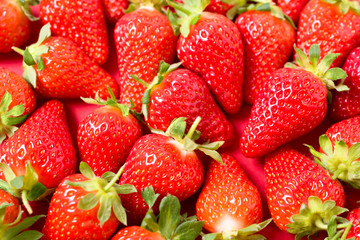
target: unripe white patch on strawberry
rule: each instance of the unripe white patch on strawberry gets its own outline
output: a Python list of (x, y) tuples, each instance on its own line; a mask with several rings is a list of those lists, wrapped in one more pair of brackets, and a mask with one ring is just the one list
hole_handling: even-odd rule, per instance
[(243, 223), (243, 222), (238, 219), (237, 219), (230, 215), (224, 214), (223, 217), (218, 219), (218, 223), (215, 223), (216, 228), (215, 229), (216, 231), (214, 232), (224, 233), (226, 236), (226, 233), (231, 233), (235, 230), (241, 229), (247, 226)]

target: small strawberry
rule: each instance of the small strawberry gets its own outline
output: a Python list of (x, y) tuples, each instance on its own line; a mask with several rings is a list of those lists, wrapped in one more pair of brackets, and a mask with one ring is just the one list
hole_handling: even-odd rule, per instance
[(116, 230), (120, 222), (126, 225), (126, 211), (123, 207), (120, 200), (119, 194), (128, 194), (137, 190), (131, 185), (121, 185), (115, 184), (124, 169), (122, 167), (116, 174), (111, 172), (105, 173), (101, 178), (96, 176), (87, 163), (81, 162), (79, 167), (81, 174), (75, 174), (65, 177), (56, 189), (54, 194), (51, 200), (47, 217), (42, 233), (45, 235), (43, 239), (60, 240), (71, 239), (84, 240), (88, 239), (105, 240), (110, 238)]
[(292, 1), (286, 0), (277, 0), (277, 5), (281, 8), (284, 13), (285, 14), (290, 17), (295, 24), (297, 24), (299, 19), (300, 14), (302, 10), (308, 2), (310, 0), (290, 0)]
[(337, 87), (333, 81), (340, 79), (345, 79), (346, 74), (341, 68), (335, 68), (329, 69), (332, 62), (338, 55), (333, 53), (328, 55), (319, 63), (320, 50), (318, 45), (313, 45), (310, 51), (310, 61), (307, 57), (306, 54), (296, 47), (298, 67), (292, 64), (285, 65), (288, 68), (281, 68), (272, 73), (268, 82), (264, 87), (264, 92), (259, 95), (252, 108), (250, 117), (240, 141), (240, 148), (243, 154), (248, 157), (257, 157), (262, 156), (274, 150), (278, 147), (300, 136), (309, 132), (321, 123), (325, 116), (327, 111), (327, 99), (328, 95), (327, 88), (342, 91), (349, 89), (340, 83)]
[(224, 146), (230, 146), (235, 137), (233, 127), (216, 103), (211, 94), (205, 82), (198, 76), (192, 72), (186, 69), (177, 69), (179, 64), (169, 65), (163, 62), (160, 65), (159, 72), (150, 85), (134, 77), (143, 83), (147, 88), (142, 99), (143, 104), (142, 109), (146, 122), (152, 128), (164, 131), (169, 127), (173, 119), (181, 117), (186, 117), (187, 126), (190, 126), (198, 116), (202, 119), (197, 128), (201, 132), (200, 141), (203, 142), (225, 141)]
[(288, 60), (292, 53), (295, 40), (295, 31), (293, 23), (283, 14), (280, 8), (269, 3), (261, 3), (256, 5), (250, 5), (245, 12), (239, 15), (235, 22), (241, 33), (246, 61), (244, 61), (244, 86), (244, 98), (247, 103), (253, 104), (259, 92), (263, 92), (263, 85), (268, 82), (268, 79), (272, 72), (283, 67)]
[[(17, 198), (4, 190), (0, 189), (0, 205), (2, 205), (4, 203), (8, 203), (8, 205), (5, 209), (4, 207), (5, 210), (2, 216), (2, 224), (6, 224), (14, 222), (17, 218), (21, 209), (19, 201)], [(1, 229), (0, 231), (1, 233)]]
[(347, 217), (347, 220), (351, 221), (353, 226), (352, 227), (350, 230), (349, 235), (348, 233), (347, 238), (355, 238), (355, 240), (360, 240), (360, 208), (356, 209), (355, 209), (351, 211), (350, 211)]
[(321, 51), (321, 58), (322, 58), (329, 53), (340, 53), (339, 57), (334, 61), (333, 66), (342, 66), (342, 65), (350, 51), (360, 45), (360, 5), (358, 1), (346, 0), (310, 0), (309, 2), (301, 12), (298, 26), (297, 37), (297, 47), (304, 49), (305, 52), (308, 52), (312, 44), (319, 44)]
[(31, 31), (30, 26), (30, 21), (38, 20), (32, 14), (30, 6), (39, 4), (39, 0), (21, 0), (23, 1), (15, 0), (2, 0), (0, 3), (0, 53), (6, 53), (11, 51), (13, 46), (17, 46), (18, 47), (24, 44), (29, 39)]
[(243, 52), (243, 46), (240, 33), (235, 24), (223, 15), (203, 11), (210, 2), (210, 0), (184, 0), (184, 4), (177, 3), (169, 0), (169, 5), (173, 7), (179, 16), (176, 22), (180, 27), (181, 35), (178, 42), (177, 49), (178, 57), (183, 63), (184, 67), (193, 71), (201, 77), (208, 85), (214, 97), (225, 112), (233, 114), (238, 112), (241, 108), (242, 102), (243, 67), (244, 63)]
[(226, 15), (227, 11), (231, 9), (233, 6), (229, 4), (225, 3), (225, 1), (221, 0), (210, 0), (210, 4), (206, 7), (205, 11), (211, 12), (219, 14)]
[(114, 235), (111, 239), (112, 240), (160, 240), (167, 240), (158, 232), (152, 232), (143, 228), (139, 226), (129, 226), (131, 227), (126, 227), (122, 229)]
[(305, 156), (293, 149), (288, 147), (283, 147), (266, 156), (265, 171), (267, 200), (271, 215), (276, 225), (281, 229), (297, 235), (295, 239), (314, 234), (322, 230), (328, 231), (331, 240), (334, 235), (339, 233), (333, 232), (334, 227), (343, 228), (351, 226), (351, 223), (340, 217), (335, 216), (347, 211), (343, 208), (345, 201), (344, 191), (339, 181), (331, 179), (331, 175), (324, 169)]
[(49, 23), (41, 29), (39, 40), (25, 49), (25, 51), (17, 48), (13, 49), (24, 57), (23, 66), (25, 71), (23, 76), (35, 89), (41, 96), (49, 98), (66, 98), (95, 97), (96, 92), (99, 92), (99, 96), (103, 98), (110, 96), (106, 87), (110, 87), (116, 96), (118, 96), (118, 87), (114, 78), (90, 59), (77, 45), (70, 40), (62, 37), (51, 37)]
[(342, 68), (348, 75), (348, 76), (343, 83), (349, 87), (349, 91), (343, 92), (334, 92), (333, 99), (331, 107), (331, 111), (332, 117), (336, 120), (340, 120), (349, 118), (354, 116), (360, 114), (360, 53), (360, 46), (351, 52), (347, 58)]
[[(223, 142), (215, 142), (202, 145), (198, 145), (193, 141), (200, 135), (195, 130), (201, 118), (197, 118), (186, 135), (185, 134), (186, 125), (185, 118), (178, 118), (173, 121), (165, 133), (158, 130), (152, 130), (156, 133), (143, 136), (134, 145), (125, 163), (125, 168), (120, 180), (121, 185), (127, 183), (135, 186), (138, 191), (152, 185), (157, 193), (159, 193), (162, 198), (169, 194), (176, 196), (181, 201), (187, 199), (197, 191), (203, 182), (204, 174), (204, 170), (202, 165), (194, 150), (197, 149), (221, 162), (221, 157), (215, 150), (219, 148)], [(147, 206), (141, 197), (140, 193), (134, 193), (122, 197), (122, 201), (125, 207), (131, 214), (132, 222), (137, 222), (143, 218), (147, 210)]]
[(121, 103), (129, 104), (131, 100), (135, 104), (134, 111), (141, 111), (141, 99), (146, 88), (131, 77), (131, 73), (135, 75), (147, 82), (151, 82), (156, 75), (161, 61), (172, 63), (176, 55), (176, 48), (177, 38), (174, 34), (169, 20), (159, 11), (161, 0), (146, 0), (139, 4), (132, 5), (136, 10), (126, 14), (116, 23), (114, 36), (117, 52), (118, 63), (120, 78), (119, 87), (120, 85), (120, 97)]
[(40, 4), (40, 17), (44, 25), (50, 22), (51, 26), (51, 30), (53, 34), (71, 39), (74, 42), (90, 57), (97, 63), (101, 65), (106, 62), (108, 55), (108, 37), (107, 28), (105, 22), (105, 18), (103, 13), (101, 0), (79, 0), (75, 1), (69, 0), (42, 0)]
[(129, 1), (127, 0), (102, 0), (102, 3), (105, 17), (110, 23), (114, 24), (123, 16), (125, 11), (128, 7), (129, 5)]
[(226, 238), (232, 237), (241, 239), (245, 236), (242, 230), (250, 225), (260, 223), (262, 216), (262, 207), (260, 195), (258, 190), (247, 177), (245, 173), (238, 163), (236, 159), (227, 154), (221, 154), (223, 160), (226, 165), (222, 165), (216, 161), (212, 161), (208, 167), (204, 184), (196, 204), (196, 214), (198, 219), (205, 221), (204, 228), (210, 232), (219, 234)]
[(63, 106), (58, 100), (52, 100), (47, 102), (33, 113), (14, 135), (3, 144), (0, 149), (0, 181), (6, 189), (14, 195), (21, 198), (27, 209), (30, 215), (32, 211), (28, 201), (36, 200), (43, 195), (48, 193), (47, 189), (56, 187), (64, 177), (74, 173), (76, 169), (76, 160), (75, 151), (71, 139)]
[(111, 99), (110, 97), (105, 101), (96, 96), (95, 99), (83, 99), (86, 103), (102, 105), (104, 107), (98, 108), (85, 117), (79, 124), (77, 137), (81, 160), (87, 163), (93, 170), (96, 176), (100, 176), (107, 171), (117, 172), (124, 163), (135, 141), (142, 136), (142, 132), (140, 124), (130, 112), (129, 107), (126, 105), (118, 104), (116, 99), (110, 89)]

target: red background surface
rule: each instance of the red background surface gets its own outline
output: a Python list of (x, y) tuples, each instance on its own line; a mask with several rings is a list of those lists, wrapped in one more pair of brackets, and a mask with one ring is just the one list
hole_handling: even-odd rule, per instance
[[(228, 117), (235, 127), (237, 135), (237, 139), (230, 148), (222, 150), (233, 155), (239, 162), (246, 172), (249, 178), (258, 188), (262, 197), (264, 216), (264, 220), (271, 217), (268, 208), (266, 198), (266, 193), (264, 171), (264, 158), (247, 158), (242, 155), (239, 149), (239, 139), (247, 121), (250, 115), (251, 106), (244, 104), (239, 113)], [(98, 106), (88, 104), (84, 103), (80, 100), (61, 100), (65, 107), (68, 123), (75, 147), (77, 147), (76, 138), (77, 128), (80, 121)], [(326, 131), (334, 122), (327, 116), (319, 127), (310, 133), (290, 143), (294, 147), (308, 155), (309, 153), (304, 143), (318, 147), (318, 137)], [(113, 38), (113, 32), (114, 26), (108, 26), (110, 47), (109, 52), (109, 57), (107, 61), (102, 67), (110, 73), (115, 79), (119, 79), (117, 66), (116, 51)], [(6, 54), (0, 54), (0, 66), (10, 69), (20, 75), (23, 73), (22, 64), (22, 57), (13, 52)], [(266, 229), (260, 232), (270, 240), (287, 240), (294, 239), (294, 235), (289, 234), (278, 229), (273, 222)], [(348, 187), (343, 184), (346, 192), (346, 207), (350, 210), (360, 206), (355, 202), (360, 200), (360, 191)], [(41, 27), (41, 21), (31, 23), (32, 30), (32, 34), (30, 39), (27, 44), (33, 43), (37, 41), (38, 34)], [(183, 207), (191, 214), (195, 214), (195, 206), (196, 196), (194, 196), (183, 203)], [(48, 99), (38, 99), (38, 106)], [(34, 8), (36, 14), (38, 8)]]

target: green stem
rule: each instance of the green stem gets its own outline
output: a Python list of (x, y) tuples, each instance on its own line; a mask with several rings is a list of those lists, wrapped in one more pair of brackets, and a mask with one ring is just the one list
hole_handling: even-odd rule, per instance
[(146, 82), (138, 77), (134, 75), (131, 75), (132, 78), (136, 80), (136, 81), (140, 83), (147, 88), (149, 88), (150, 84)]
[(321, 219), (317, 219), (315, 222), (316, 227), (317, 227), (322, 230), (327, 230), (328, 226), (326, 224), (325, 225)]
[(334, 180), (338, 178), (339, 176), (344, 170), (343, 168), (339, 167), (333, 174), (333, 175), (332, 179)]
[(25, 207), (30, 215), (34, 212), (33, 211), (31, 207), (27, 198), (27, 190), (23, 190), (21, 194), (22, 200)]
[(173, 0), (169, 0), (167, 1), (169, 5), (175, 9), (180, 11), (184, 13), (189, 16), (191, 15), (191, 11), (185, 8), (184, 5), (176, 2), (171, 1)]
[(201, 117), (197, 117), (189, 130), (186, 136), (190, 139), (191, 139), (198, 125), (201, 120)]
[(117, 173), (109, 183), (105, 186), (104, 191), (106, 192), (110, 191), (109, 190), (119, 178), (123, 172), (124, 170), (124, 166), (122, 166)]
[(348, 223), (343, 234), (341, 238), (341, 240), (346, 240), (346, 238), (352, 226), (352, 225), (351, 221), (350, 223)]
[(16, 47), (12, 47), (13, 50), (19, 54), (23, 56), (25, 51), (21, 49)]

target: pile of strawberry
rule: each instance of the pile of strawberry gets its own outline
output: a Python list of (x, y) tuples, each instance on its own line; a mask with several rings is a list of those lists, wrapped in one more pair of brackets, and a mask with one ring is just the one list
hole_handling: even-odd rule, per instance
[(360, 0), (350, 0), (207, 0), (1, 0), (0, 8), (0, 239), (265, 239), (305, 239), (308, 235), (313, 239), (329, 239), (333, 240), (360, 239), (360, 162)]

